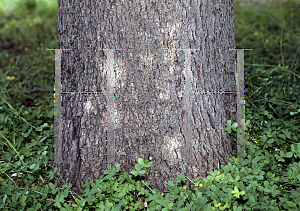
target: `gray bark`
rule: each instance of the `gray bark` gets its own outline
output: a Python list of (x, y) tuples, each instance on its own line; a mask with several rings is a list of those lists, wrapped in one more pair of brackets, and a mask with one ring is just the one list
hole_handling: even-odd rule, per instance
[[(62, 92), (96, 92), (91, 94), (80, 94), (62, 93), (62, 157), (70, 164), (57, 164), (59, 172), (66, 181), (73, 183), (74, 189), (78, 191), (85, 180), (97, 180), (109, 166), (114, 167), (115, 162), (120, 163), (122, 171), (128, 172), (137, 162), (137, 158), (150, 159), (154, 166), (147, 169), (146, 181), (150, 183), (151, 188), (167, 191), (167, 184), (170, 179), (175, 183), (179, 172), (174, 168), (170, 170), (161, 158), (166, 157), (170, 166), (175, 165), (191, 179), (207, 177), (209, 171), (217, 169), (218, 165), (226, 165), (232, 152), (231, 142), (224, 128), (224, 124), (229, 119), (235, 121), (236, 109), (236, 93), (222, 93), (223, 92), (235, 92), (236, 52), (228, 49), (235, 48), (233, 0), (218, 1), (214, 0), (176, 1), (135, 0), (129, 1), (99, 1), (76, 0), (68, 1), (58, 0), (58, 29), (59, 49), (73, 49), (62, 53)], [(106, 142), (108, 159), (106, 163)], [(119, 49), (113, 51), (102, 49)], [(211, 93), (218, 91), (223, 94)]]

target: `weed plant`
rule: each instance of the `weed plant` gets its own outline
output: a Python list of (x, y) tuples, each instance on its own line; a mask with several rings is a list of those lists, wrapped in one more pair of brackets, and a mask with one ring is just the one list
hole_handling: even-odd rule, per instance
[[(251, 163), (235, 163), (235, 150), (229, 164), (211, 172), (209, 176), (201, 180), (191, 180), (180, 172), (175, 185), (172, 181), (168, 182), (168, 193), (164, 194), (150, 187), (149, 183), (141, 179), (142, 175), (147, 174), (147, 169), (153, 164), (147, 160), (138, 159), (136, 164), (129, 173), (119, 174), (120, 166), (117, 162), (115, 168), (106, 170), (96, 182), (86, 180), (80, 193), (71, 192), (71, 184), (64, 184), (61, 188), (51, 182), (58, 169), (52, 169), (48, 162), (54, 159), (54, 135), (53, 124), (54, 120), (53, 93), (36, 88), (53, 88), (54, 58), (53, 53), (44, 48), (58, 48), (57, 31), (57, 12), (55, 4), (48, 5), (29, 0), (28, 3), (21, 3), (11, 12), (0, 12), (0, 75), (0, 91), (0, 210), (66, 210), (196, 210), (232, 210), (236, 211), (247, 210), (300, 210), (299, 202), (300, 196), (300, 122), (299, 87), (300, 69), (299, 54), (300, 48), (299, 17), (300, 7), (290, 1), (280, 8), (275, 8), (270, 5), (263, 8), (248, 6), (235, 9), (236, 18), (235, 33), (237, 48), (253, 49), (253, 51), (245, 51), (245, 102), (246, 134), (245, 143), (246, 157)], [(236, 123), (229, 120), (226, 125), (226, 130), (232, 138), (236, 138)]]

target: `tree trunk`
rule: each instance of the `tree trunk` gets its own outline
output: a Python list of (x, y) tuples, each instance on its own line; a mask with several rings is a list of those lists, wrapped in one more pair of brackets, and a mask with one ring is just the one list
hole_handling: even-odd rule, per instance
[[(58, 36), (60, 49), (73, 49), (69, 51), (62, 51), (62, 93), (62, 104), (62, 157), (70, 164), (57, 164), (58, 171), (66, 181), (73, 184), (74, 190), (78, 191), (85, 180), (97, 180), (110, 165), (114, 169), (114, 163), (119, 163), (122, 170), (128, 172), (137, 162), (137, 158), (150, 159), (154, 166), (147, 168), (146, 182), (150, 182), (150, 187), (166, 192), (169, 179), (175, 183), (180, 173), (175, 168), (169, 169), (162, 157), (166, 158), (170, 166), (175, 165), (190, 179), (206, 177), (210, 171), (217, 169), (219, 165), (226, 165), (232, 154), (231, 142), (223, 126), (230, 119), (236, 121), (236, 88), (235, 84), (236, 60), (236, 52), (228, 49), (235, 48), (234, 23), (235, 19), (233, 0), (225, 0), (223, 4), (215, 0), (183, 1), (157, 1), (153, 0), (111, 1), (90, 1), (78, 0), (66, 1), (58, 0)], [(69, 92), (95, 92), (74, 94)], [(108, 157), (106, 162), (106, 144)]]

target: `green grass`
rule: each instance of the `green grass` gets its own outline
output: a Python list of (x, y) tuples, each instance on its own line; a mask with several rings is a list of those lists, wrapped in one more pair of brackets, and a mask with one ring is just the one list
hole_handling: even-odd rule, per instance
[[(144, 210), (148, 208), (152, 210), (193, 210), (193, 207), (203, 210), (299, 210), (300, 186), (300, 107), (299, 103), (300, 97), (299, 85), (300, 73), (300, 15), (300, 7), (289, 2), (278, 8), (266, 4), (264, 8), (248, 6), (235, 7), (236, 22), (235, 31), (237, 48), (252, 48), (254, 51), (245, 51), (246, 131), (245, 147), (247, 158), (256, 163), (242, 164), (234, 164), (235, 149), (230, 164), (219, 168), (202, 180), (189, 180), (181, 173), (175, 184), (169, 180), (169, 193), (162, 195), (156, 190), (151, 190), (151, 185), (140, 178), (153, 163), (139, 159), (133, 170), (119, 175), (119, 165), (105, 172), (96, 183), (86, 181), (81, 193), (73, 193), (70, 183), (58, 188), (53, 182), (53, 177), (58, 175), (47, 162), (54, 158), (53, 121), (53, 91), (44, 91), (23, 92), (33, 90), (35, 87), (53, 89), (54, 63), (54, 52), (44, 50), (50, 48), (58, 48), (56, 1), (48, 1), (48, 5), (39, 3), (35, 6), (22, 3), (15, 7), (8, 1), (0, 1), (0, 8), (11, 8), (0, 11), (0, 92), (0, 210), (111, 210)], [(229, 120), (225, 130), (235, 138), (235, 125)]]

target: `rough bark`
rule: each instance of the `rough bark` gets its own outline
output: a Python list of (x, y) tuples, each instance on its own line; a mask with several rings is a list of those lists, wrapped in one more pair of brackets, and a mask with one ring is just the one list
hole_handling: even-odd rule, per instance
[[(103, 1), (76, 0), (66, 1), (58, 0), (58, 29), (59, 49), (73, 49), (62, 53), (62, 92), (96, 92), (91, 94), (80, 94), (62, 93), (62, 145), (63, 159), (71, 163), (57, 165), (63, 178), (75, 186), (74, 190), (80, 190), (84, 180), (97, 180), (111, 164), (105, 164), (106, 154), (106, 139), (111, 140), (114, 136), (115, 150), (115, 162), (121, 164), (121, 170), (128, 172), (137, 162), (137, 158), (150, 159), (154, 166), (148, 168), (146, 178), (152, 188), (167, 192), (167, 184), (170, 179), (175, 183), (179, 172), (174, 168), (170, 170), (161, 158), (166, 157), (170, 165), (175, 165), (191, 179), (207, 177), (208, 172), (228, 163), (228, 158), (233, 156), (230, 140), (224, 129), (225, 122), (229, 119), (235, 121), (236, 93), (221, 93), (223, 92), (235, 92), (236, 52), (228, 49), (235, 48), (233, 0), (218, 1), (214, 0), (176, 1), (135, 0), (129, 1)], [(115, 77), (109, 73), (108, 68), (114, 68)], [(111, 67), (107, 61), (113, 58), (115, 63)], [(120, 49), (113, 52), (101, 49)], [(108, 155), (112, 149), (108, 145)], [(177, 49), (192, 49), (186, 51)], [(215, 94), (216, 91), (223, 94)]]

